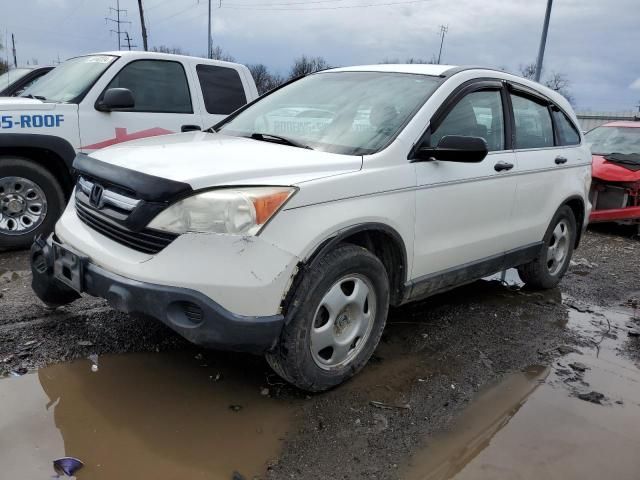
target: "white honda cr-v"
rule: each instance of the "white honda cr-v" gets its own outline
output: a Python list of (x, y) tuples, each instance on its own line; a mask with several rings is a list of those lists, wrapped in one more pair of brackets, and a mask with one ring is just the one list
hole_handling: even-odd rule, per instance
[(381, 337), (389, 308), (516, 266), (524, 283), (536, 288), (554, 288), (566, 271), (590, 213), (591, 154), (585, 145), (570, 104), (559, 94), (536, 83), (500, 71), (433, 65), (377, 65), (334, 69), (307, 76), (275, 90), (239, 110), (207, 132), (172, 135), (121, 144), (76, 159), (77, 182), (75, 194), (50, 239), (38, 239), (32, 249), (33, 288), (43, 301), (57, 306), (74, 300), (82, 292), (106, 298), (116, 310), (156, 317), (195, 344), (263, 354), (278, 374), (302, 389), (322, 391), (349, 379), (367, 363)]

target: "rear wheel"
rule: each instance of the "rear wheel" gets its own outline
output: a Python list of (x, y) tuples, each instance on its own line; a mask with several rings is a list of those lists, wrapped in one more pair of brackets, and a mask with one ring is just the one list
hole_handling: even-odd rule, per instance
[(37, 234), (47, 234), (52, 231), (56, 221), (62, 212), (65, 204), (65, 197), (61, 186), (54, 176), (47, 170), (41, 166), (24, 158), (0, 158), (0, 248), (20, 248), (30, 246)]
[(562, 206), (556, 213), (547, 231), (539, 254), (535, 260), (518, 268), (519, 275), (525, 284), (533, 288), (548, 289), (556, 287), (568, 269), (575, 245), (577, 229), (574, 213), (569, 206)]
[(363, 368), (376, 348), (385, 325), (389, 301), (389, 283), (387, 273), (379, 259), (362, 247), (344, 244), (326, 255), (307, 271), (290, 302), (281, 339), (275, 351), (267, 354), (267, 360), (276, 373), (299, 388), (310, 391), (323, 391), (342, 383)]

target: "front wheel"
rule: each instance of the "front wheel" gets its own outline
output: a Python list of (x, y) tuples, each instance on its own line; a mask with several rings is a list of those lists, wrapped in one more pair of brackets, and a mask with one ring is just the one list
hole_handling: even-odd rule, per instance
[(575, 216), (571, 208), (565, 205), (557, 211), (545, 234), (540, 252), (536, 259), (529, 263), (518, 267), (519, 276), (527, 286), (539, 289), (548, 289), (556, 287), (568, 269), (575, 245), (577, 232)]
[(290, 302), (281, 339), (274, 352), (267, 353), (267, 361), (280, 376), (301, 389), (309, 391), (323, 391), (342, 383), (363, 368), (373, 353), (378, 344), (385, 325), (389, 303), (389, 284), (387, 272), (378, 258), (362, 247), (345, 244), (328, 253), (306, 272)]
[(41, 166), (27, 159), (11, 157), (13, 158), (0, 158), (0, 248), (22, 248), (30, 246), (37, 235), (51, 232), (65, 205), (65, 198), (62, 188), (56, 178), (47, 170)]

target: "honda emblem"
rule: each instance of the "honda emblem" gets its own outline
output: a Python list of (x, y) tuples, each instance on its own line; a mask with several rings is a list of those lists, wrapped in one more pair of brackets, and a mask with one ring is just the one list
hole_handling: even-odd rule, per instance
[(91, 205), (95, 208), (102, 208), (103, 204), (103, 198), (104, 188), (98, 184), (94, 184), (91, 190), (89, 199)]

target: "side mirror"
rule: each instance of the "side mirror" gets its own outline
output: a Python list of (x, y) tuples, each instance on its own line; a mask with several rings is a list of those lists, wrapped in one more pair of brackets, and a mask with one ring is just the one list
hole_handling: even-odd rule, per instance
[(454, 162), (473, 163), (481, 162), (486, 156), (488, 152), (488, 147), (485, 139), (478, 137), (453, 135), (449, 135), (441, 138), (436, 147), (421, 147), (415, 152), (414, 161), (428, 161), (437, 160)]
[(110, 88), (104, 92), (103, 98), (96, 103), (96, 109), (100, 111), (107, 112), (114, 110), (127, 109), (133, 108), (135, 105), (135, 101), (132, 92), (126, 88)]

